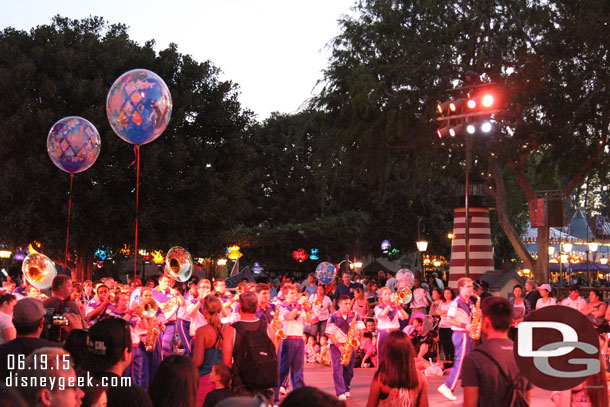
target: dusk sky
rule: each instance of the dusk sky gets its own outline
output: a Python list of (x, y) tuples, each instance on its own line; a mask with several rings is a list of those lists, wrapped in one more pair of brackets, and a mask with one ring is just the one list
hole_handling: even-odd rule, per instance
[(223, 71), (221, 78), (238, 83), (241, 91), (240, 100), (243, 106), (254, 111), (260, 120), (267, 118), (271, 112), (294, 113), (311, 97), (330, 56), (330, 49), (326, 46), (340, 31), (337, 21), (342, 15), (350, 14), (355, 0), (310, 0), (306, 1), (276, 0), (176, 0), (171, 2), (155, 0), (144, 3), (112, 0), (101, 2), (89, 2), (74, 0), (23, 0), (14, 2), (6, 2), (0, 15), (0, 28), (12, 27), (25, 30), (50, 22), (54, 15), (80, 19), (91, 15), (100, 16), (110, 23), (122, 23), (128, 25), (130, 37), (142, 45), (146, 40), (155, 39), (157, 52), (172, 42), (178, 44), (179, 52), (192, 55), (197, 61), (210, 60)]

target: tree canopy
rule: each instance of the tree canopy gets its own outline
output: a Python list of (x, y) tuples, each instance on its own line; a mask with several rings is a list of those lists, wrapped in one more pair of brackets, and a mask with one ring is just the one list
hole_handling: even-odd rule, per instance
[(180, 54), (174, 44), (157, 53), (151, 40), (142, 46), (129, 39), (126, 26), (119, 24), (108, 25), (101, 17), (75, 21), (57, 16), (51, 24), (34, 28), (29, 33), (8, 28), (0, 34), (0, 93), (4, 96), (0, 108), (0, 159), (2, 163), (0, 197), (6, 208), (0, 214), (2, 240), (16, 245), (40, 240), (46, 253), (63, 260), (68, 202), (69, 176), (53, 165), (46, 151), (46, 136), (52, 124), (63, 117), (73, 115), (85, 117), (97, 127), (102, 139), (101, 153), (96, 163), (88, 170), (75, 176), (70, 231), (71, 248), (88, 261), (101, 244), (117, 247), (133, 242), (135, 217), (135, 172), (133, 147), (115, 136), (107, 121), (105, 111), (106, 94), (114, 81), (121, 73), (136, 67), (149, 69), (160, 75), (168, 85), (173, 99), (172, 118), (163, 136), (141, 149), (141, 173), (139, 223), (140, 247), (150, 248), (183, 245), (191, 250), (212, 253), (222, 251), (225, 244), (220, 232), (234, 227), (244, 221), (249, 205), (244, 195), (248, 181), (246, 165), (251, 149), (244, 143), (246, 131), (254, 122), (252, 113), (240, 106), (236, 84), (219, 80), (219, 69), (209, 61), (197, 62), (187, 55)]
[(349, 255), (379, 254), (379, 243), (386, 238), (403, 252), (415, 251), (419, 218), (432, 251), (447, 255), (450, 243), (445, 234), (451, 229), (464, 163), (464, 137), (437, 139), (435, 105), (449, 96), (447, 90), (460, 86), (464, 73), (472, 70), (501, 85), (505, 105), (496, 119), (501, 128), (492, 137), (475, 139), (473, 170), (485, 178), (495, 203), (492, 225), (496, 257), (506, 262), (517, 254), (542, 278), (545, 248), (536, 261), (519, 242), (519, 233), (527, 224), (527, 202), (537, 197), (536, 190), (559, 189), (574, 207), (587, 196), (592, 209), (610, 216), (604, 185), (608, 185), (609, 80), (607, 58), (610, 46), (609, 9), (606, 1), (538, 0), (495, 0), (491, 1), (363, 0), (356, 4), (354, 16), (341, 19), (341, 34), (331, 41), (332, 54), (321, 82), (321, 89), (308, 108), (294, 115), (275, 114), (260, 124), (239, 101), (237, 84), (219, 79), (220, 70), (211, 61), (197, 62), (173, 45), (157, 52), (152, 41), (140, 46), (129, 38), (126, 25), (108, 23), (97, 17), (77, 21), (56, 16), (51, 23), (25, 32), (8, 28), (0, 33), (0, 163), (0, 199), (7, 209), (0, 213), (0, 240), (18, 245), (38, 240), (57, 258), (63, 253), (70, 177), (53, 166), (46, 153), (45, 136), (53, 123), (69, 114), (85, 117), (97, 127), (102, 138), (101, 156), (91, 169), (75, 176), (71, 228), (71, 247), (85, 263), (100, 244), (117, 248), (133, 241), (135, 210), (135, 173), (133, 148), (112, 133), (104, 112), (107, 91), (119, 74), (139, 66), (156, 72), (169, 85), (174, 105), (170, 124), (162, 137), (141, 148), (140, 247), (167, 248), (178, 244), (201, 256), (219, 255), (229, 243), (238, 242), (247, 248), (248, 259), (268, 262), (275, 269), (302, 267), (288, 264), (290, 253), (300, 247), (321, 249), (321, 258), (333, 260)]
[[(328, 113), (339, 137), (352, 148), (358, 164), (351, 168), (376, 178), (383, 192), (389, 162), (396, 158), (410, 177), (457, 178), (463, 171), (463, 138), (440, 140), (434, 138), (436, 102), (448, 99), (447, 89), (454, 88), (466, 72), (473, 71), (483, 74), (483, 79), (503, 84), (506, 111), (498, 119), (503, 126), (492, 139), (476, 139), (474, 169), (489, 178), (490, 193), (496, 198), (499, 221), (515, 249), (526, 263), (533, 264), (534, 260), (519, 242), (518, 230), (525, 226), (523, 214), (527, 212), (527, 201), (536, 198), (535, 190), (559, 188), (567, 197), (586, 175), (604, 184), (608, 181), (608, 151), (608, 93), (604, 91), (608, 85), (606, 57), (608, 53), (608, 5), (604, 1), (581, 2), (566, 1), (502, 0), (483, 2), (460, 0), (450, 2), (363, 0), (356, 5), (356, 16), (341, 20), (343, 31), (333, 42), (333, 53), (324, 77), (323, 88), (315, 103), (316, 107)], [(420, 195), (424, 206), (435, 195)], [(377, 205), (383, 205), (386, 196), (382, 191)], [(406, 169), (413, 162), (419, 163), (416, 167)], [(548, 257), (541, 257), (541, 265)]]

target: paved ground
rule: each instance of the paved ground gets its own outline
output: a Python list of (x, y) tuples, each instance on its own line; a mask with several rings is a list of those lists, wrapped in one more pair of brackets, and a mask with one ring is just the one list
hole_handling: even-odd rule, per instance
[[(356, 369), (351, 392), (352, 397), (348, 401), (348, 406), (353, 407), (365, 407), (368, 399), (369, 390), (372, 378), (374, 373), (374, 369)], [(327, 367), (316, 364), (306, 364), (305, 373), (305, 381), (307, 385), (315, 386), (331, 394), (335, 394), (331, 369)], [(453, 402), (446, 399), (438, 393), (436, 389), (444, 382), (446, 377), (428, 377), (428, 397), (430, 406), (437, 407), (462, 406), (462, 388), (458, 386), (454, 393), (458, 400)], [(531, 407), (548, 407), (552, 405), (550, 399), (550, 391), (534, 388), (532, 395), (532, 400)]]

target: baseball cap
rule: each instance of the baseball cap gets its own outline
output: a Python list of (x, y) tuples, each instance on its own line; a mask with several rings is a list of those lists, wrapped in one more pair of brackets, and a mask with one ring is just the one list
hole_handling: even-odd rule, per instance
[(551, 286), (548, 284), (541, 284), (543, 285), (539, 286), (539, 289), (543, 289), (548, 291), (549, 292), (553, 291), (551, 290)]
[(46, 312), (42, 304), (38, 299), (27, 297), (20, 300), (15, 304), (13, 312), (13, 319), (15, 323), (22, 324), (30, 324), (34, 323), (38, 321), (46, 315)]
[(102, 320), (91, 326), (88, 332), (87, 343), (87, 347), (89, 354), (102, 357), (110, 357), (118, 355), (127, 347), (131, 347), (131, 333), (128, 324), (124, 319), (111, 317)]

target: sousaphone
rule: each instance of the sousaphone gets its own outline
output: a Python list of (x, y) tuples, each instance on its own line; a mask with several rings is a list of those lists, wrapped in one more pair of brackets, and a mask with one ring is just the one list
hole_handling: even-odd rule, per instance
[(165, 272), (173, 279), (179, 282), (185, 282), (189, 280), (192, 274), (193, 268), (193, 262), (191, 256), (187, 250), (181, 247), (177, 246), (171, 248), (166, 255), (165, 266)]
[(22, 264), (22, 271), (28, 283), (33, 286), (41, 290), (47, 289), (51, 288), (53, 279), (57, 276), (57, 270), (54, 263), (46, 255), (39, 253), (32, 253), (25, 258)]

